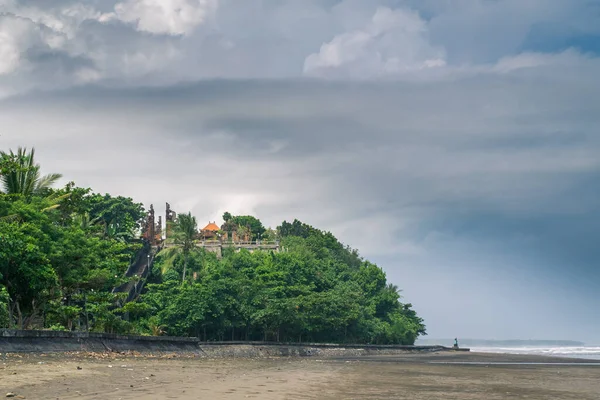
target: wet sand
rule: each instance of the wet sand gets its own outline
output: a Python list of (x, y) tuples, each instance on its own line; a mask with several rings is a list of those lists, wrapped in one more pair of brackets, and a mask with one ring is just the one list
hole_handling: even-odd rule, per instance
[[(18, 398), (39, 399), (237, 399), (448, 399), (562, 399), (584, 400), (600, 399), (600, 365), (562, 365), (573, 360), (528, 356), (464, 353), (435, 353), (331, 359), (306, 358), (298, 359), (207, 359), (190, 356), (129, 356), (110, 354), (68, 354), (30, 355), (18, 354), (0, 355), (0, 398), (11, 392)], [(554, 363), (553, 365), (489, 364), (494, 362), (507, 363)], [(465, 362), (482, 364), (459, 364)]]

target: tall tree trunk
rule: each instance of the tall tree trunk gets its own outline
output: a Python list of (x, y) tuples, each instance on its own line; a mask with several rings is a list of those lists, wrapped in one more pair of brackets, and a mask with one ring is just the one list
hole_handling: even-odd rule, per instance
[(188, 262), (188, 256), (187, 252), (184, 252), (184, 265), (182, 281), (182, 286), (185, 281), (186, 275), (187, 266)]
[(20, 309), (20, 306), (18, 301), (16, 301), (16, 306), (18, 318), (18, 321), (19, 329), (23, 330), (23, 318), (22, 313)]
[(8, 327), (9, 329), (14, 328), (14, 311), (13, 307), (14, 305), (10, 303), (14, 303), (10, 297), (9, 296), (8, 305), (8, 318), (9, 316)]
[(84, 293), (84, 308), (85, 318), (86, 332), (89, 332), (89, 317), (87, 309), (87, 296), (85, 290)]

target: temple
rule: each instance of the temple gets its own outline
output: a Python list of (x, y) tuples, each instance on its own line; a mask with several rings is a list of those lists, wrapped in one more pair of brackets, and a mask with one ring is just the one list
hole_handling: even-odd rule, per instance
[(215, 223), (217, 222), (209, 222), (200, 232), (200, 234), (203, 240), (211, 240), (211, 239), (215, 240), (219, 239), (219, 237), (220, 227)]
[(152, 204), (142, 225), (142, 238), (154, 245), (158, 245), (158, 243), (162, 242), (162, 219), (159, 215), (157, 224), (155, 221), (155, 212)]
[[(205, 227), (199, 230), (196, 236), (196, 246), (203, 248), (208, 251), (215, 252), (220, 259), (223, 248), (232, 248), (239, 252), (242, 248), (251, 252), (259, 250), (266, 250), (279, 252), (279, 241), (256, 240), (252, 241), (252, 233), (249, 227), (241, 226), (234, 226), (226, 221), (220, 228), (215, 221), (209, 222)], [(163, 237), (162, 219), (159, 215), (157, 222), (155, 219), (155, 211), (152, 204), (142, 224), (142, 238), (146, 241), (153, 247), (157, 248), (170, 247), (175, 245), (171, 239), (173, 235), (174, 226), (177, 222), (177, 213), (171, 207), (169, 203), (166, 203), (165, 214), (165, 228)]]

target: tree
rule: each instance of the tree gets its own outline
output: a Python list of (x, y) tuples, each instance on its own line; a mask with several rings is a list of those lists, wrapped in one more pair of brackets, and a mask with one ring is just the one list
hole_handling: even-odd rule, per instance
[(180, 253), (183, 255), (183, 264), (182, 285), (185, 281), (190, 252), (196, 248), (195, 242), (198, 232), (197, 219), (189, 213), (187, 214), (179, 214), (173, 228), (172, 242), (175, 246), (164, 250), (161, 252), (166, 266), (172, 266), (176, 256)]
[(83, 198), (83, 202), (82, 206), (84, 210), (89, 212), (91, 218), (96, 219), (104, 226), (104, 235), (108, 238), (120, 238), (125, 241), (133, 238), (136, 232), (141, 226), (141, 222), (145, 214), (142, 203), (136, 203), (130, 198), (120, 196), (114, 197), (108, 194), (92, 194)]
[(269, 227), (261, 237), (264, 240), (268, 242), (273, 242), (277, 240), (277, 232), (274, 230), (270, 228)]
[(7, 174), (18, 169), (21, 163), (19, 162), (18, 157), (14, 154), (8, 154), (0, 151), (0, 176)]
[(247, 228), (251, 234), (251, 240), (255, 240), (265, 232), (266, 230), (261, 221), (255, 217), (247, 215), (245, 216), (233, 216), (228, 212), (223, 213), (223, 218), (225, 222), (223, 225), (222, 230), (230, 234), (233, 231), (237, 231), (240, 226)]
[(55, 173), (42, 176), (40, 170), (40, 165), (35, 163), (35, 149), (32, 148), (28, 153), (26, 148), (19, 147), (15, 154), (11, 149), (9, 153), (4, 152), (0, 152), (0, 157), (5, 160), (1, 178), (3, 190), (6, 194), (20, 194), (26, 196), (30, 196), (34, 194), (39, 194), (50, 188), (63, 175)]
[(31, 321), (38, 316), (46, 301), (56, 294), (52, 292), (57, 283), (57, 277), (55, 273), (45, 250), (51, 240), (40, 228), (39, 224), (31, 223), (20, 224), (15, 222), (9, 223), (0, 221), (0, 286), (5, 286), (8, 293), (9, 324), (12, 324), (16, 318), (20, 329), (27, 328)]
[(9, 328), (9, 294), (4, 286), (0, 285), (0, 328)]

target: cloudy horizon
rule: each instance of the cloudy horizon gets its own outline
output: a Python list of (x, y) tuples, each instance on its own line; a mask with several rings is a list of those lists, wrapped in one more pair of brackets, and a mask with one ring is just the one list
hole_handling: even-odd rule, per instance
[(123, 0), (83, 1), (71, 0), (0, 0), (0, 148), (35, 147), (44, 172), (58, 172), (81, 186), (130, 197), (163, 214), (166, 201), (178, 212), (192, 212), (201, 224), (220, 219), (224, 211), (255, 215), (270, 227), (295, 218), (329, 232), (382, 267), (426, 322), (430, 337), (474, 337), (486, 339), (571, 339), (600, 344), (600, 267), (600, 203), (600, 1), (484, 0), (427, 1), (407, 0)]

